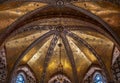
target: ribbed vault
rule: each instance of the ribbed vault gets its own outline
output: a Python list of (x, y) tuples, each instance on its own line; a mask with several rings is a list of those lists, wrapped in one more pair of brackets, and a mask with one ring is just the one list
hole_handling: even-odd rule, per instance
[[(74, 27), (65, 27), (65, 28), (61, 26), (54, 26), (54, 28), (50, 30), (47, 31), (50, 31), (43, 34), (44, 35), (39, 35), (38, 39), (36, 40), (19, 56), (14, 65), (12, 69), (13, 70), (19, 65), (25, 64), (27, 63), (33, 70), (37, 75), (37, 79), (41, 79), (39, 81), (42, 83), (47, 82), (50, 78), (51, 75), (57, 72), (57, 68), (59, 64), (59, 49), (57, 45), (59, 44), (62, 39), (62, 45), (64, 46), (62, 50), (62, 57), (64, 58), (62, 62), (63, 63), (64, 71), (67, 75), (68, 76), (70, 76), (71, 80), (75, 83), (80, 81), (83, 79), (82, 75), (86, 73), (85, 70), (86, 69), (91, 65), (93, 64), (100, 65), (100, 66), (108, 75), (108, 69), (107, 71), (106, 66), (100, 57), (93, 49), (93, 47), (95, 44), (91, 46), (88, 44), (87, 44), (86, 40), (85, 40), (79, 36), (80, 34), (83, 35), (82, 34), (84, 33), (80, 33), (77, 35), (75, 34), (76, 30), (69, 30), (73, 28)], [(96, 37), (101, 39), (100, 35), (101, 36), (102, 36), (102, 40), (107, 41), (105, 40), (110, 41), (107, 43), (111, 45), (109, 46), (113, 46), (113, 44), (111, 41), (98, 33), (96, 33), (100, 36)], [(18, 37), (18, 39), (14, 38), (16, 39), (10, 40), (10, 42), (9, 43), (16, 40), (20, 39), (22, 39)], [(87, 65), (85, 66), (83, 68), (83, 65)], [(91, 36), (90, 33), (89, 36)], [(89, 38), (88, 36), (87, 38)], [(44, 33), (44, 30), (43, 31)], [(72, 33), (73, 32), (75, 33)], [(94, 40), (94, 37), (93, 38)], [(90, 40), (89, 41), (90, 43)]]
[[(9, 27), (0, 37), (0, 45), (5, 47), (7, 56), (6, 56), (8, 64), (8, 82), (11, 82), (15, 69), (20, 66), (25, 64), (29, 65), (33, 72), (34, 72), (38, 82), (43, 83), (47, 83), (51, 78), (54, 74), (59, 73), (57, 69), (59, 65), (60, 59), (59, 57), (60, 53), (59, 51), (60, 49), (59, 45), (61, 45), (61, 62), (63, 66), (63, 70), (62, 73), (63, 73), (69, 78), (72, 83), (81, 83), (84, 78), (86, 73), (91, 65), (97, 65), (104, 73), (107, 80), (109, 81), (113, 80), (112, 77), (110, 67), (111, 67), (112, 59), (112, 52), (114, 45), (119, 46), (120, 41), (116, 35), (112, 30), (105, 22), (95, 15), (83, 9), (70, 4), (63, 4), (59, 3), (56, 5), (48, 5), (41, 8), (39, 8), (25, 15), (11, 25)], [(14, 53), (13, 50), (17, 50)]]

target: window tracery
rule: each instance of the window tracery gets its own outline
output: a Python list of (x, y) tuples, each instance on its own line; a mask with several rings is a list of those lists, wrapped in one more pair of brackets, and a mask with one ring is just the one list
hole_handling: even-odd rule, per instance
[(60, 74), (58, 75), (57, 75), (51, 78), (48, 82), (49, 83), (73, 83), (65, 76)]

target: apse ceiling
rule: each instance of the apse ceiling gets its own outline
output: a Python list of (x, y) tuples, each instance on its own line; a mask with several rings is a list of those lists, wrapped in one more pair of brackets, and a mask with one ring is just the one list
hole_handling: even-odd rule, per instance
[[(11, 71), (15, 68), (20, 65), (29, 65), (37, 77), (38, 80), (46, 83), (51, 77), (54, 74), (58, 72), (59, 63), (61, 62), (63, 66), (63, 71), (68, 78), (74, 83), (78, 83), (78, 81), (81, 82), (89, 68), (93, 65), (99, 66), (102, 69), (107, 73), (105, 74), (110, 74), (110, 70), (112, 57), (112, 53), (114, 46), (115, 45), (114, 40), (105, 29), (104, 26), (90, 16), (86, 15), (80, 11), (76, 11), (75, 9), (70, 9), (69, 6), (62, 7), (58, 8), (60, 7), (54, 5), (50, 5), (46, 3), (34, 2), (5, 2), (1, 4), (0, 5), (0, 31), (2, 34), (5, 30), (9, 34), (3, 35), (4, 39), (0, 40), (0, 45), (2, 41), (2, 47), (3, 45), (6, 49), (7, 59), (9, 72), (8, 72), (10, 77)], [(120, 36), (120, 19), (119, 21), (120, 16), (120, 12), (119, 5), (115, 5), (109, 2), (105, 2), (101, 1), (103, 2), (72, 2), (72, 6), (73, 5), (78, 8), (82, 8), (87, 10), (100, 17), (107, 23), (111, 26), (114, 31)], [(26, 18), (27, 19), (22, 19), (22, 17)], [(13, 26), (13, 29), (9, 28)], [(60, 53), (61, 55), (61, 61), (60, 58)], [(10, 31), (8, 30), (14, 30), (12, 31), (8, 32)], [(12, 51), (15, 50), (14, 52)]]
[[(52, 30), (46, 29), (47, 30), (42, 30), (42, 28), (44, 29), (45, 27), (42, 27), (38, 32), (37, 28), (35, 31), (34, 29), (30, 31), (24, 31), (24, 33), (18, 33), (17, 35), (13, 36), (14, 34), (7, 40), (6, 40), (5, 44), (7, 56), (9, 72), (12, 68), (17, 59), (17, 61), (19, 61), (18, 57), (20, 57), (21, 53), (33, 42), (38, 38), (45, 37), (44, 40), (39, 41), (34, 47), (32, 47), (30, 51), (28, 51), (20, 61), (19, 64), (20, 65), (28, 64), (35, 74), (36, 74), (37, 78), (37, 79), (41, 79), (43, 73), (45, 62), (43, 61), (48, 60), (44, 58), (48, 56), (48, 57), (50, 60), (48, 64), (47, 70), (46, 73), (45, 81), (48, 81), (53, 74), (58, 72), (57, 69), (59, 65), (60, 61), (59, 56), (60, 54), (59, 49), (60, 51), (59, 44), (62, 44), (61, 51), (61, 60), (63, 67), (63, 72), (70, 78), (73, 83), (74, 81), (74, 77), (78, 76), (80, 82), (84, 77), (84, 75), (87, 71), (91, 65), (96, 65), (101, 67), (98, 60), (97, 59), (94, 54), (82, 41), (76, 40), (76, 37), (75, 37), (77, 34), (77, 39), (81, 38), (84, 42), (85, 41), (95, 49), (99, 55), (107, 67), (108, 71), (110, 69), (110, 65), (112, 54), (113, 44), (109, 39), (102, 35), (94, 31), (84, 30), (72, 30), (69, 26), (68, 28), (70, 31), (70, 35), (69, 32), (64, 40), (63, 38), (65, 34), (61, 37), (58, 30), (62, 26), (60, 26), (57, 31), (55, 28), (55, 31), (53, 35), (51, 34), (50, 36), (50, 32), (53, 33), (54, 27), (53, 28)], [(72, 61), (70, 57), (67, 56), (73, 56), (73, 60), (76, 62), (72, 66), (70, 61)], [(74, 66), (75, 64), (77, 73), (76, 74), (72, 72), (76, 70), (74, 69), (73, 71)], [(70, 52), (70, 50), (71, 48), (72, 53), (72, 55), (66, 52)], [(67, 50), (66, 46), (70, 46), (70, 48), (70, 49)], [(58, 37), (54, 36), (56, 35), (55, 33), (56, 31), (58, 35), (59, 33)], [(49, 37), (45, 36), (46, 33), (48, 33)], [(48, 52), (53, 51), (52, 55)], [(66, 45), (65, 41), (69, 41)], [(17, 50), (15, 51), (13, 53), (13, 50)], [(54, 39), (57, 38), (57, 40)], [(66, 29), (67, 31), (67, 26)], [(55, 43), (56, 40), (56, 45)], [(52, 43), (53, 41), (53, 45)]]

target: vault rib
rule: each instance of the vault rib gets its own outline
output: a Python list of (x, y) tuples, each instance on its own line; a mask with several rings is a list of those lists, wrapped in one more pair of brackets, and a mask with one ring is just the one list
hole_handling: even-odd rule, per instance
[[(25, 55), (35, 46), (39, 43), (42, 42), (42, 41), (50, 36), (56, 32), (53, 30), (52, 31), (48, 31), (50, 32), (44, 34), (44, 35), (41, 36), (35, 41), (27, 48), (26, 49), (17, 59), (10, 73), (10, 78), (9, 76), (10, 80), (10, 81), (12, 81), (12, 77), (14, 77), (14, 72), (20, 62)], [(11, 83), (13, 82), (11, 82), (9, 82)]]
[(111, 79), (109, 75), (108, 71), (102, 59), (101, 60), (101, 56), (100, 58), (99, 56), (95, 50), (93, 49), (91, 45), (90, 45), (84, 40), (77, 35), (71, 32), (67, 31), (66, 30), (67, 35), (74, 39), (76, 41), (81, 43), (87, 47), (93, 54), (94, 56), (95, 54), (96, 59), (97, 57), (98, 63), (99, 63), (101, 67), (104, 71), (106, 75), (107, 80), (110, 80)]
[(65, 47), (66, 52), (72, 67), (73, 77), (74, 79), (74, 83), (79, 83), (78, 76), (77, 75), (77, 71), (74, 59), (72, 50), (71, 50), (67, 37), (66, 39), (66, 34), (65, 33), (61, 33), (61, 37), (64, 45)]
[(48, 71), (46, 71), (50, 60), (54, 51), (54, 49), (57, 43), (58, 39), (59, 35), (58, 37), (58, 32), (56, 32), (52, 40), (51, 41), (51, 42), (46, 55), (45, 58), (43, 66), (44, 67), (43, 70), (42, 76), (40, 82), (41, 83), (45, 83), (46, 72)]

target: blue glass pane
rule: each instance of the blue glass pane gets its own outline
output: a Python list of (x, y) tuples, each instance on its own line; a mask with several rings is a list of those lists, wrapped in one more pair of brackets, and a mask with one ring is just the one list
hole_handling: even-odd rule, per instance
[(93, 77), (94, 83), (105, 83), (105, 82), (102, 75), (100, 74), (96, 74), (94, 78)]
[(24, 76), (20, 74), (19, 73), (16, 79), (16, 83), (25, 83), (24, 80), (25, 82), (24, 77)]

